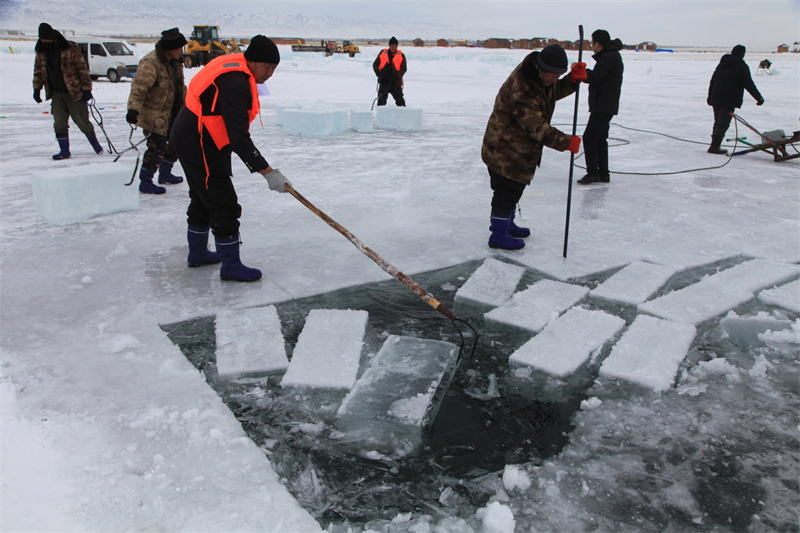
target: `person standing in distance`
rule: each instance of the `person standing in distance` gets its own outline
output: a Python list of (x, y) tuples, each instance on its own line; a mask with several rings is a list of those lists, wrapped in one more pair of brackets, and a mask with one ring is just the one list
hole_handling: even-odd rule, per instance
[[(280, 61), (279, 51), (273, 41), (262, 35), (255, 35), (245, 52), (221, 56), (213, 60), (194, 76), (188, 87), (185, 107), (179, 112), (173, 127), (170, 139), (186, 175), (189, 188), (190, 203), (187, 211), (189, 252), (187, 260), (188, 266), (193, 267), (221, 262), (220, 275), (222, 280), (243, 281), (255, 281), (263, 277), (260, 270), (243, 265), (240, 259), (239, 222), (241, 207), (232, 181), (231, 156), (235, 152), (251, 172), (258, 172), (265, 177), (271, 190), (286, 193), (285, 185), (291, 185), (279, 170), (271, 167), (255, 146), (249, 134), (249, 126), (259, 114), (260, 106), (257, 85), (263, 83), (273, 75)], [(210, 252), (207, 248), (209, 229), (213, 232), (217, 252)]]
[(35, 56), (33, 80), (33, 99), (38, 103), (42, 103), (41, 88), (45, 88), (45, 100), (50, 99), (56, 139), (58, 143), (60, 151), (51, 157), (56, 161), (71, 158), (69, 135), (69, 118), (85, 134), (95, 153), (100, 154), (104, 151), (97, 139), (93, 126), (89, 119), (88, 102), (92, 100), (92, 85), (87, 64), (78, 44), (67, 40), (63, 35), (48, 24), (43, 22), (38, 29), (39, 38), (35, 46)]
[(736, 45), (729, 54), (723, 55), (711, 78), (708, 93), (707, 104), (713, 107), (714, 117), (714, 124), (712, 132), (712, 142), (707, 152), (714, 154), (727, 154), (727, 150), (721, 149), (721, 144), (730, 125), (735, 108), (741, 108), (743, 101), (743, 95), (745, 88), (756, 101), (756, 105), (760, 106), (764, 104), (764, 99), (753, 82), (748, 65), (743, 61), (747, 49), (742, 45)]
[(530, 229), (517, 226), (514, 222), (516, 208), (525, 188), (529, 185), (541, 161), (544, 146), (560, 151), (579, 152), (581, 138), (563, 133), (550, 124), (557, 101), (574, 93), (578, 83), (586, 79), (586, 64), (581, 62), (574, 64), (569, 76), (559, 79), (568, 69), (567, 54), (561, 46), (552, 44), (539, 51), (531, 52), (513, 71), (498, 92), (483, 140), (481, 156), (487, 166), (492, 190), (489, 247), (516, 250), (525, 246), (524, 238), (530, 235)]
[(373, 69), (378, 79), (378, 106), (385, 106), (387, 102), (389, 93), (395, 100), (397, 106), (404, 107), (406, 105), (403, 93), (403, 77), (407, 70), (407, 63), (406, 58), (402, 51), (398, 49), (398, 42), (396, 38), (392, 37), (389, 42), (389, 47), (382, 50), (376, 58), (373, 64)]
[(177, 159), (177, 155), (169, 145), (169, 134), (178, 113), (183, 106), (186, 94), (183, 69), (182, 48), (188, 42), (176, 27), (164, 31), (154, 50), (145, 55), (139, 63), (133, 80), (127, 105), (127, 122), (141, 127), (147, 137), (147, 149), (144, 155), (140, 172), (139, 192), (147, 194), (164, 194), (166, 189), (153, 183), (154, 174), (158, 168), (158, 184), (175, 184), (183, 182), (183, 178), (172, 174), (173, 167)]
[(587, 69), (587, 78), (584, 83), (589, 84), (589, 91), (588, 101), (590, 116), (583, 136), (584, 152), (587, 174), (576, 182), (582, 185), (610, 182), (608, 150), (608, 135), (611, 118), (618, 113), (624, 67), (620, 51), (624, 46), (619, 39), (611, 40), (609, 33), (605, 30), (599, 29), (592, 33), (591, 45), (594, 51), (593, 58), (596, 62), (594, 69)]

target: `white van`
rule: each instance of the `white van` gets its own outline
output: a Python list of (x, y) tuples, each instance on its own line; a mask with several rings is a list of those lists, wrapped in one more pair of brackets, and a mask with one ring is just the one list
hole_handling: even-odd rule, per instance
[(132, 78), (135, 74), (140, 59), (130, 48), (127, 42), (112, 39), (92, 38), (76, 38), (71, 40), (77, 43), (80, 47), (89, 69), (91, 79), (95, 80), (101, 77), (107, 77), (110, 82), (117, 83), (124, 77)]

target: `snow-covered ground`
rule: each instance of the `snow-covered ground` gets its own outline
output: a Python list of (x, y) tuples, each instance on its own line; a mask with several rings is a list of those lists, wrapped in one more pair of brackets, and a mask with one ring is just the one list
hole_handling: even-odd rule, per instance
[[(72, 126), (72, 158), (58, 163), (49, 106), (31, 100), (32, 53), (19, 43), (1, 43), (0, 68), (1, 277), (2, 523), (2, 531), (255, 531), (310, 533), (321, 528), (285, 489), (266, 457), (159, 325), (246, 307), (260, 306), (388, 278), (385, 273), (288, 195), (277, 195), (235, 159), (234, 176), (242, 207), (242, 260), (265, 273), (262, 281), (251, 284), (221, 283), (216, 267), (186, 268), (186, 184), (169, 187), (167, 195), (142, 197), (140, 209), (64, 226), (45, 225), (34, 209), (30, 180), (35, 172), (109, 162), (111, 155), (96, 156), (76, 127)], [(383, 531), (513, 531), (559, 531), (741, 531), (797, 531), (799, 315), (772, 311), (796, 326), (778, 338), (766, 336), (762, 355), (700, 362), (682, 376), (680, 385), (658, 398), (638, 397), (594, 403), (575, 418), (577, 428), (564, 452), (543, 465), (514, 467), (496, 482), (496, 500), (469, 518), (401, 516)], [(282, 46), (283, 59), (262, 100), (262, 123), (254, 122), (251, 134), (269, 162), (291, 180), (295, 188), (408, 275), (496, 255), (487, 245), (490, 189), (479, 149), (497, 90), (525, 52), (460, 49), (407, 49), (409, 69), (405, 84), (407, 105), (424, 109), (423, 130), (410, 133), (380, 131), (316, 139), (287, 136), (275, 123), (276, 106), (303, 104), (368, 110), (376, 94), (371, 64), (379, 48), (365, 48), (357, 58), (294, 54)], [(522, 219), (534, 232), (523, 251), (498, 255), (560, 278), (581, 277), (644, 260), (682, 271), (728, 258), (747, 257), (794, 264), (800, 263), (800, 159), (777, 164), (763, 152), (736, 157), (722, 168), (665, 176), (612, 175), (611, 185), (574, 188), (568, 260), (561, 259), (569, 155), (547, 150), (533, 183), (522, 198)], [(653, 54), (626, 52), (622, 105), (614, 124), (705, 142), (709, 139), (713, 114), (705, 102), (708, 82), (720, 55), (699, 53)], [(657, 173), (722, 165), (728, 159), (707, 154), (705, 146), (612, 126), (611, 135), (631, 142), (611, 149), (611, 171)], [(740, 114), (759, 130), (800, 130), (799, 55), (748, 55), (753, 74), (760, 59), (773, 60), (773, 75), (754, 78), (767, 103), (759, 108), (747, 94)], [(115, 83), (97, 80), (93, 91), (108, 134), (118, 149), (126, 147), (129, 128), (124, 119), (129, 83)], [(560, 102), (554, 120), (570, 131), (574, 99)], [(705, 502), (697, 494), (730, 491), (729, 507)], [(117, 163), (122, 174), (132, 173), (135, 157), (128, 153)], [(587, 120), (586, 90), (581, 91), (580, 122)], [(727, 524), (719, 515), (739, 509)]]

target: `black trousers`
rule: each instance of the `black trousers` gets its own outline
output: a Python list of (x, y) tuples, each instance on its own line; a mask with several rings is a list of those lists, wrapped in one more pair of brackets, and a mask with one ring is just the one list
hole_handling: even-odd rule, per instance
[(713, 106), (714, 116), (714, 124), (712, 132), (712, 137), (719, 137), (721, 142), (722, 141), (729, 127), (732, 120), (732, 114), (735, 110), (732, 108), (717, 106)]
[(168, 136), (164, 136), (156, 133), (144, 130), (144, 134), (150, 134), (146, 143), (147, 149), (142, 159), (142, 167), (151, 172), (155, 172), (162, 159), (162, 158), (173, 162), (177, 160), (177, 156), (175, 152), (170, 146)]
[(527, 185), (507, 178), (488, 168), (490, 179), (490, 184), (493, 191), (493, 195), (491, 205), (492, 209), (492, 213), (502, 215), (512, 215)]
[(613, 115), (605, 113), (592, 112), (583, 135), (584, 151), (587, 173), (595, 175), (609, 175), (608, 150), (608, 136), (610, 125)]
[(384, 82), (379, 84), (377, 105), (382, 106), (386, 105), (388, 100), (388, 95), (391, 94), (394, 99), (397, 106), (405, 107), (406, 103), (405, 102), (401, 83), (397, 80), (393, 80), (389, 82)]
[[(210, 227), (214, 236), (220, 239), (238, 236), (242, 210), (231, 177), (231, 152), (229, 148), (218, 151), (214, 148), (205, 150), (210, 173), (206, 184), (206, 173), (202, 158), (192, 158), (178, 157), (186, 174), (186, 178), (189, 189), (190, 202), (187, 212), (187, 221), (189, 225), (201, 228)], [(209, 137), (206, 144), (214, 144)]]

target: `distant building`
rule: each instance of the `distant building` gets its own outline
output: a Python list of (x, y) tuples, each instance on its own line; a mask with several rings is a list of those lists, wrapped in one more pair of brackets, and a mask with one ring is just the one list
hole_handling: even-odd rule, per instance
[(656, 43), (647, 41), (649, 42), (643, 42), (639, 43), (636, 47), (636, 50), (641, 51), (655, 51), (657, 47)]
[(469, 46), (469, 44), (467, 40), (454, 40), (452, 44), (454, 46), (461, 47), (465, 47)]
[[(273, 42), (278, 45), (294, 45), (298, 44), (301, 45), (306, 44), (306, 40), (301, 38), (285, 38), (269, 37)], [(249, 39), (244, 39), (238, 42), (245, 44), (249, 44)]]
[(413, 42), (414, 47), (424, 47), (425, 45), (424, 41), (420, 38), (416, 38)]
[(450, 45), (449, 41), (445, 39), (438, 39), (437, 42), (437, 46), (440, 47), (449, 47)]
[[(582, 49), (585, 50), (590, 50), (591, 52), (591, 42), (588, 40), (584, 39), (583, 42)], [(573, 49), (576, 50), (580, 50), (581, 48), (581, 39), (577, 40), (573, 43)]]
[(511, 49), (511, 42), (509, 39), (499, 38), (490, 38), (482, 42), (482, 46), (485, 48), (493, 48), (497, 49), (502, 48)]
[(535, 43), (532, 39), (519, 39), (512, 42), (512, 48), (517, 49), (532, 49), (536, 48)]
[(777, 47), (777, 53), (788, 53), (789, 51), (789, 46), (786, 44), (782, 44)]

